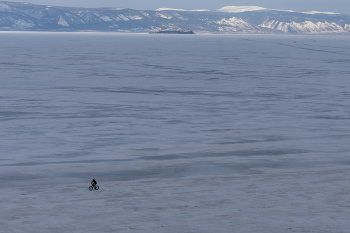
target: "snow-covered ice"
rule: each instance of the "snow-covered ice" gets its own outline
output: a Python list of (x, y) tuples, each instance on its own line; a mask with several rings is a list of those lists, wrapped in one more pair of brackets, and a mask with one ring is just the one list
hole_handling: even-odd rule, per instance
[[(96, 33), (11, 33), (0, 33), (0, 70), (0, 179), (0, 230), (6, 232), (202, 232), (348, 232), (350, 211), (349, 184), (350, 95), (349, 36), (327, 36), (163, 35)], [(88, 187), (94, 177), (101, 189), (89, 192)]]

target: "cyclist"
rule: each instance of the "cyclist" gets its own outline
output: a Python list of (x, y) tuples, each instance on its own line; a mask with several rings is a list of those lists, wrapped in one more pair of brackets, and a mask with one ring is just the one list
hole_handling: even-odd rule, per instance
[(93, 179), (91, 183), (92, 186), (94, 187), (97, 183), (95, 179)]

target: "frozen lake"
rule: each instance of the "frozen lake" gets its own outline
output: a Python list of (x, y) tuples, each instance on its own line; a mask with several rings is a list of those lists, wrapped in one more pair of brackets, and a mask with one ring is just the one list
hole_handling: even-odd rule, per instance
[[(86, 33), (0, 33), (0, 175), (2, 186), (0, 193), (0, 228), (5, 232), (163, 232), (171, 233), (188, 232), (198, 233), (229, 232), (345, 232), (349, 231), (350, 205), (350, 36), (274, 36), (240, 35), (169, 35)], [(101, 190), (89, 192), (88, 187), (94, 177), (97, 181)]]

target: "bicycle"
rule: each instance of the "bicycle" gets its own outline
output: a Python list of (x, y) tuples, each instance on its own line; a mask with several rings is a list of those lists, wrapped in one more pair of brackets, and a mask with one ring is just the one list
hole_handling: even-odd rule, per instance
[(92, 191), (93, 189), (98, 190), (99, 188), (100, 187), (96, 184), (91, 184), (93, 185), (89, 186), (89, 190)]

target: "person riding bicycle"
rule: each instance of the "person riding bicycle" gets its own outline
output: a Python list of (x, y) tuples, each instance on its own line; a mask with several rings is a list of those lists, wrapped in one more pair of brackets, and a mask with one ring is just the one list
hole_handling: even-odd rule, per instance
[(95, 179), (93, 179), (91, 183), (92, 186), (95, 186), (97, 183)]

